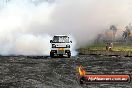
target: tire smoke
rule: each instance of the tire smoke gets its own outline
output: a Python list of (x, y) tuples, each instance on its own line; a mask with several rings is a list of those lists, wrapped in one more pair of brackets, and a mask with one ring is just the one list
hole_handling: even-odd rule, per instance
[(89, 43), (94, 39), (97, 34), (105, 30), (109, 25), (114, 24), (123, 27), (130, 22), (131, 22), (132, 14), (131, 10), (132, 8), (131, 4), (132, 2), (131, 0), (109, 0), (111, 1), (105, 0), (52, 0), (5, 0), (9, 2), (0, 1), (0, 54), (3, 55), (47, 55), (49, 54), (50, 46), (50, 40), (52, 36), (61, 34), (74, 36), (75, 39), (72, 40), (74, 44), (72, 44), (72, 51), (75, 51), (75, 49), (82, 45), (88, 44)]

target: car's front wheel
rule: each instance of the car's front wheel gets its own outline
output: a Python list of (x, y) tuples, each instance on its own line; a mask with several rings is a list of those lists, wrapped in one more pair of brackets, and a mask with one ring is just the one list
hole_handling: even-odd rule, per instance
[(71, 53), (68, 53), (67, 57), (68, 56), (69, 59), (71, 57)]
[(54, 57), (54, 53), (52, 52), (50, 52), (50, 57), (53, 58)]

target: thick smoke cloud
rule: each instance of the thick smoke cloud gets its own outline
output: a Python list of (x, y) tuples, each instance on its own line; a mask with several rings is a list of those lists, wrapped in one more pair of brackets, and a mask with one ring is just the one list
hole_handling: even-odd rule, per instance
[[(59, 5), (57, 5), (53, 15), (55, 27), (58, 30), (62, 30), (59, 32), (63, 32), (66, 33), (70, 32), (75, 36), (77, 40), (79, 45), (90, 43), (95, 37), (97, 34), (105, 30), (111, 25), (113, 24), (118, 26), (125, 27), (130, 21), (131, 23), (132, 14), (131, 10), (132, 6), (131, 5), (132, 1), (130, 0), (60, 0), (62, 1), (58, 1)], [(59, 24), (61, 25), (58, 25)]]
[(49, 40), (51, 39), (51, 36), (61, 34), (73, 35), (76, 41), (76, 47), (86, 44), (91, 42), (99, 32), (101, 32), (106, 29), (109, 25), (114, 24), (123, 27), (130, 22), (131, 22), (132, 14), (131, 10), (132, 6), (131, 7), (132, 1), (130, 0), (48, 0), (50, 1), (42, 0), (9, 0), (9, 2), (4, 2), (0, 1), (0, 54), (5, 55), (15, 54), (18, 55), (20, 54), (25, 55), (45, 55), (49, 54), (50, 46)]

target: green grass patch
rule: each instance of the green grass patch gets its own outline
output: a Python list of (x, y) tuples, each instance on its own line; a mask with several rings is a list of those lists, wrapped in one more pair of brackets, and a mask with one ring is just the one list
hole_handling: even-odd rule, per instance
[[(128, 45), (124, 44), (114, 44), (112, 50), (115, 51), (132, 51), (132, 44), (128, 44), (130, 45), (126, 44)], [(84, 47), (81, 48), (83, 48), (91, 50), (106, 50), (106, 44), (90, 44), (92, 45), (88, 45)]]

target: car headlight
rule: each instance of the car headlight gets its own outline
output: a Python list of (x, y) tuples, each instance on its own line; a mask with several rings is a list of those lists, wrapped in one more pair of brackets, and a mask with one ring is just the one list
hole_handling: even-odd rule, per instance
[(70, 45), (66, 45), (67, 48), (70, 48)]
[(52, 44), (52, 48), (55, 48), (57, 46), (54, 44)]

